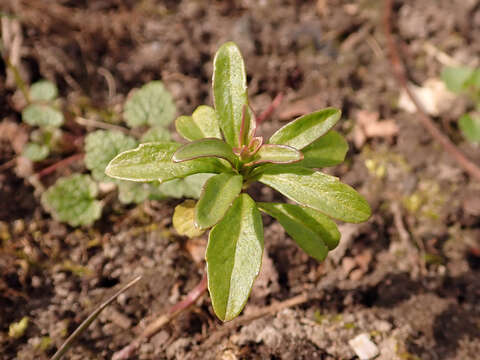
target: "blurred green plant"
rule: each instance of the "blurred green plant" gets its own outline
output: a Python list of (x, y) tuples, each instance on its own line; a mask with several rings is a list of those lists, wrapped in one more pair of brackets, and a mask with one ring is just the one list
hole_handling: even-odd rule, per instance
[[(135, 183), (114, 179), (105, 175), (105, 167), (115, 156), (124, 151), (135, 148), (139, 143), (152, 143), (170, 140), (171, 136), (168, 127), (174, 119), (176, 110), (172, 98), (161, 81), (153, 81), (134, 92), (124, 105), (124, 119), (128, 126), (135, 127), (142, 126), (143, 132), (139, 140), (130, 134), (126, 134), (118, 130), (97, 130), (90, 133), (85, 137), (85, 166), (90, 171), (91, 176), (60, 178), (55, 185), (49, 188), (42, 198), (42, 204), (56, 219), (74, 226), (89, 225), (100, 217), (102, 207), (96, 199), (100, 188), (113, 188), (98, 186), (110, 184), (118, 189), (118, 199), (122, 204), (141, 203), (148, 199), (183, 198), (181, 197), (198, 198), (202, 187), (211, 174), (197, 174), (163, 183), (155, 180), (148, 183)], [(28, 111), (30, 104), (24, 111), (24, 120), (31, 125), (43, 126), (31, 132), (32, 141), (26, 145), (23, 155), (36, 162), (47, 158), (50, 152), (51, 137), (55, 134), (56, 139), (61, 138), (62, 133), (59, 127), (63, 122), (63, 114), (53, 108), (49, 110), (34, 108), (34, 112), (39, 110), (41, 121), (32, 121)], [(51, 107), (46, 102), (53, 101), (59, 92), (53, 83), (41, 81), (32, 85), (29, 92), (30, 101), (41, 102), (41, 106)], [(53, 111), (57, 112), (55, 117), (61, 117), (62, 121), (53, 121), (49, 114)]]
[[(260, 271), (264, 242), (261, 211), (278, 220), (285, 230), (302, 249), (319, 261), (324, 260), (328, 252), (338, 245), (340, 234), (333, 219), (356, 223), (366, 221), (372, 213), (368, 204), (352, 187), (340, 182), (339, 179), (316, 170), (318, 168), (335, 165), (343, 162), (348, 147), (341, 135), (331, 129), (341, 117), (340, 111), (333, 108), (324, 109), (301, 117), (282, 127), (266, 141), (256, 134), (256, 118), (248, 103), (245, 67), (240, 51), (234, 43), (229, 42), (220, 47), (214, 59), (213, 91), (215, 107), (199, 106), (192, 115), (178, 117), (175, 124), (178, 133), (190, 143), (183, 145), (170, 141), (140, 144), (137, 148), (120, 153), (107, 165), (106, 174), (116, 179), (138, 182), (158, 181), (165, 184), (200, 173), (212, 174), (205, 184), (193, 211), (191, 205), (176, 210), (176, 214), (191, 219), (175, 219), (186, 235), (193, 231), (191, 224), (200, 230), (210, 229), (206, 253), (208, 284), (214, 311), (221, 320), (227, 321), (236, 317), (245, 306), (255, 279)], [(256, 180), (271, 187), (298, 204), (256, 202), (245, 191)]]
[(161, 81), (152, 81), (135, 91), (131, 97), (126, 102), (124, 108), (124, 117), (128, 125), (132, 128), (146, 125), (152, 127), (157, 126), (164, 127), (169, 125), (175, 116), (176, 108), (171, 95), (164, 86)]
[(96, 199), (98, 192), (98, 186), (89, 175), (75, 174), (71, 176), (58, 179), (55, 184), (42, 194), (42, 203), (45, 209), (49, 211), (56, 220), (70, 224), (71, 226), (88, 225), (100, 218), (102, 209), (102, 203)]
[(33, 161), (41, 161), (47, 158), (51, 151), (57, 148), (60, 137), (60, 132), (58, 128), (64, 123), (64, 117), (62, 112), (58, 109), (59, 105), (57, 100), (58, 92), (56, 85), (46, 80), (41, 80), (32, 84), (28, 92), (28, 105), (22, 110), (22, 120), (26, 123), (37, 128), (30, 136), (30, 141), (26, 146), (22, 155)]
[(458, 67), (446, 67), (442, 72), (441, 77), (449, 90), (453, 93), (467, 95), (473, 102), (475, 104), (476, 110), (461, 116), (458, 122), (459, 127), (464, 137), (470, 142), (476, 144), (480, 144), (480, 68)]
[(99, 182), (111, 182), (111, 178), (108, 178), (105, 174), (105, 169), (111, 159), (121, 152), (135, 147), (139, 144), (134, 138), (124, 134), (119, 131), (103, 130), (97, 130), (87, 135), (85, 139), (85, 165), (91, 172), (94, 179)]

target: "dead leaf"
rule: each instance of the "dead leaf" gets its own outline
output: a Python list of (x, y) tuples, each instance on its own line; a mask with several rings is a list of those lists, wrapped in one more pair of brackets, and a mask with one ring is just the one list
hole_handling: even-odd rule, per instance
[(376, 137), (383, 138), (391, 138), (398, 134), (399, 129), (394, 119), (388, 119), (379, 121), (379, 113), (363, 110), (357, 111), (356, 119), (356, 123), (354, 131), (354, 143), (357, 148), (361, 148), (367, 139)]
[[(451, 108), (455, 99), (455, 95), (448, 90), (445, 85), (444, 82), (437, 78), (430, 78), (425, 81), (421, 87), (415, 85), (410, 83), (409, 87), (418, 100), (422, 105), (424, 109), (429, 115), (436, 116)], [(410, 113), (416, 113), (417, 109), (404, 89), (400, 95), (398, 107)]]
[(22, 178), (26, 178), (30, 177), (33, 173), (33, 162), (27, 158), (22, 156), (18, 156), (16, 162), (15, 173), (18, 177)]
[(203, 238), (191, 238), (186, 241), (185, 246), (186, 250), (187, 250), (194, 261), (196, 263), (200, 263), (205, 259), (205, 255), (207, 243), (205, 239)]
[(25, 145), (28, 141), (28, 134), (25, 128), (12, 121), (8, 120), (3, 120), (0, 124), (0, 141), (2, 140), (10, 142), (11, 145), (16, 154), (20, 154), (22, 152)]

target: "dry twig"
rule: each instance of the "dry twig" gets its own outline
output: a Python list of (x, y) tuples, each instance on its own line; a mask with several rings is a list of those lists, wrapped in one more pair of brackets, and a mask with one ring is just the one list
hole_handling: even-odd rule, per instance
[(83, 331), (87, 329), (92, 322), (97, 318), (99, 314), (121, 294), (130, 288), (140, 280), (142, 276), (138, 276), (124, 286), (117, 292), (103, 303), (83, 321), (80, 325), (67, 339), (52, 357), (50, 360), (60, 360), (63, 356), (68, 350), (76, 339), (80, 336)]
[(106, 122), (85, 118), (78, 116), (73, 120), (79, 124), (86, 127), (93, 127), (102, 129), (115, 131), (119, 131), (125, 134), (129, 134), (130, 132), (128, 129), (121, 126), (116, 125), (107, 123)]
[(85, 154), (81, 153), (77, 153), (72, 155), (53, 164), (43, 169), (37, 174), (38, 178), (41, 178), (52, 173), (58, 169), (66, 166), (74, 162), (83, 158)]

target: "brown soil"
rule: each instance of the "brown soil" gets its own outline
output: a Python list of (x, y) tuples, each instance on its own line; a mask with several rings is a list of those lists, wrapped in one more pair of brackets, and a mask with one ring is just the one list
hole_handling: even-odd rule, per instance
[[(434, 143), (415, 118), (398, 107), (399, 88), (392, 76), (382, 24), (383, 2), (371, 0), (264, 1), (71, 1), (3, 0), (0, 12), (19, 18), (22, 38), (20, 70), (28, 84), (44, 77), (56, 82), (67, 106), (119, 109), (130, 89), (154, 79), (162, 79), (175, 98), (180, 113), (190, 113), (198, 104), (211, 103), (210, 86), (213, 53), (222, 42), (232, 39), (238, 43), (246, 61), (252, 105), (260, 113), (280, 91), (286, 95), (282, 105), (260, 130), (267, 135), (293, 116), (327, 106), (341, 107), (344, 119), (338, 129), (348, 137), (351, 149), (346, 163), (328, 171), (358, 189), (371, 203), (374, 214), (367, 224), (341, 224), (342, 245), (321, 265), (298, 249), (278, 224), (265, 217), (266, 253), (263, 270), (245, 310), (245, 314), (305, 292), (316, 298), (298, 306), (255, 320), (224, 334), (213, 344), (207, 340), (223, 328), (214, 315), (207, 296), (140, 347), (136, 359), (357, 359), (348, 341), (361, 333), (367, 333), (380, 350), (379, 359), (421, 359), (425, 360), (480, 359), (480, 185), (461, 171), (457, 164)], [(170, 219), (175, 202), (150, 202), (128, 209), (113, 202), (94, 227), (75, 229), (54, 221), (42, 209), (37, 195), (19, 166), (1, 166), (16, 157), (19, 138), (29, 130), (20, 125), (18, 91), (8, 80), (4, 63), (0, 64), (0, 125), (10, 124), (11, 136), (0, 135), (0, 329), (0, 359), (45, 359), (52, 355), (70, 332), (102, 301), (135, 275), (145, 275), (140, 285), (120, 296), (81, 337), (68, 354), (68, 359), (108, 359), (138, 335), (137, 325), (145, 318), (152, 319), (184, 296), (200, 280), (204, 265), (193, 262), (186, 240), (175, 235)], [(395, 31), (403, 41), (401, 48), (412, 80), (418, 84), (439, 74), (443, 66), (435, 55), (425, 50), (425, 43), (463, 63), (479, 65), (480, 3), (475, 0), (420, 1), (406, 0), (395, 2)], [(462, 140), (454, 120), (471, 105), (461, 99), (435, 119), (444, 132), (472, 159), (480, 164), (480, 150)], [(363, 115), (393, 121), (399, 129), (392, 135), (369, 137), (358, 143), (358, 121)], [(9, 325), (25, 316), (31, 320), (26, 332), (19, 340), (8, 337)], [(69, 172), (83, 169), (76, 163), (42, 179), (45, 186)], [(259, 187), (253, 190), (258, 200), (282, 199), (271, 191)], [(84, 131), (67, 122), (66, 129), (77, 137)], [(48, 337), (53, 342), (43, 350), (39, 344)]]

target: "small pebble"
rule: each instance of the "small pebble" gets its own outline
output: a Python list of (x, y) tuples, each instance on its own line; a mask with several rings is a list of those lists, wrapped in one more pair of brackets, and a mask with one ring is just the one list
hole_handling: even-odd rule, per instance
[(25, 229), (25, 222), (21, 219), (17, 219), (19, 220), (15, 220), (13, 224), (13, 229), (14, 233), (18, 235), (19, 234), (23, 233)]
[(221, 360), (236, 360), (238, 359), (234, 352), (232, 350), (228, 349), (221, 354)]
[(37, 288), (39, 288), (42, 284), (42, 279), (38, 276), (34, 276), (36, 275), (32, 276), (31, 283), (32, 287)]
[(383, 332), (387, 332), (391, 330), (392, 328), (392, 324), (386, 321), (382, 320), (378, 320), (374, 322), (373, 327), (378, 331)]
[(376, 357), (379, 353), (378, 347), (371, 341), (369, 335), (365, 333), (363, 333), (348, 341), (350, 342), (348, 343), (360, 360), (368, 360)]
[(110, 318), (113, 323), (118, 326), (125, 330), (130, 328), (131, 326), (131, 321), (127, 316), (112, 308), (111, 307), (110, 314)]

